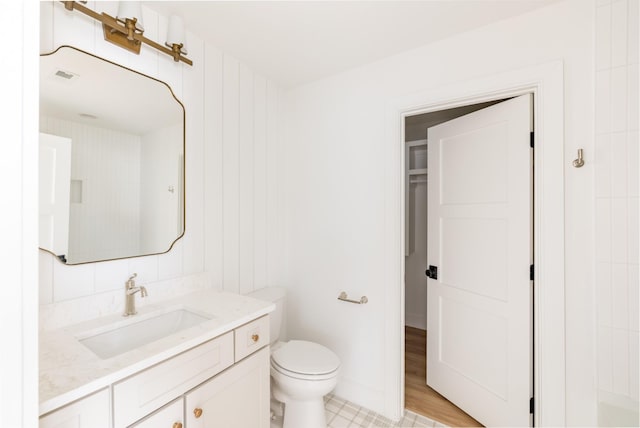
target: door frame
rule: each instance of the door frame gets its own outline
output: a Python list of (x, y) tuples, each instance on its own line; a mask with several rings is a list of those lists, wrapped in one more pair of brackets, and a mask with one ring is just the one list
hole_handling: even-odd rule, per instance
[(409, 116), (531, 93), (534, 95), (534, 128), (535, 136), (533, 192), (534, 210), (534, 230), (533, 239), (535, 264), (533, 358), (535, 402), (534, 426), (565, 425), (565, 381), (564, 210), (564, 104), (563, 62), (556, 61), (420, 91), (392, 100), (386, 107), (385, 128), (385, 152), (388, 156), (385, 165), (385, 283), (390, 285), (385, 288), (385, 364), (385, 414), (394, 419), (400, 419), (404, 410), (404, 231), (405, 225), (404, 208), (404, 118)]

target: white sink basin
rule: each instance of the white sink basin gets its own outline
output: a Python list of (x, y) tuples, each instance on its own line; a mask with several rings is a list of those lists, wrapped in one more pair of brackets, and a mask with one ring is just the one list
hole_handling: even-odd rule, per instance
[(131, 322), (123, 326), (119, 323), (111, 329), (79, 339), (81, 343), (101, 358), (109, 358), (139, 347), (185, 329), (209, 320), (209, 318), (184, 309), (180, 309)]

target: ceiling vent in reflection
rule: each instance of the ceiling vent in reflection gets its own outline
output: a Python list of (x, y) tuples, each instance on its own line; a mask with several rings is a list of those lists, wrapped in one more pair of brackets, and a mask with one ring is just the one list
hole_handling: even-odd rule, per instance
[(78, 79), (79, 75), (78, 75), (74, 73), (62, 70), (58, 70), (53, 74), (57, 77), (63, 79), (67, 81), (74, 81)]

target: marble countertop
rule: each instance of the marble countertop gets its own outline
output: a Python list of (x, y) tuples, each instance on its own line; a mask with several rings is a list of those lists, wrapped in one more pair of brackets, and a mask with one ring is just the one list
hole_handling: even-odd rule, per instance
[[(268, 313), (275, 309), (275, 304), (232, 293), (205, 290), (138, 308), (138, 314), (132, 317), (124, 317), (120, 314), (114, 314), (56, 330), (41, 332), (39, 340), (39, 414), (42, 415), (112, 384), (124, 378), (196, 346)], [(186, 309), (205, 316), (211, 319), (132, 350), (103, 360), (79, 342), (77, 338), (91, 331), (98, 331), (106, 326), (125, 324), (177, 309)]]

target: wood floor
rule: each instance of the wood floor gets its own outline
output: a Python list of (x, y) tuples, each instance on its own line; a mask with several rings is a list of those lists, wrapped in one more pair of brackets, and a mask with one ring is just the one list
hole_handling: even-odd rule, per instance
[(471, 417), (445, 398), (426, 385), (426, 331), (406, 326), (405, 333), (405, 408), (452, 427), (483, 427), (480, 423)]

